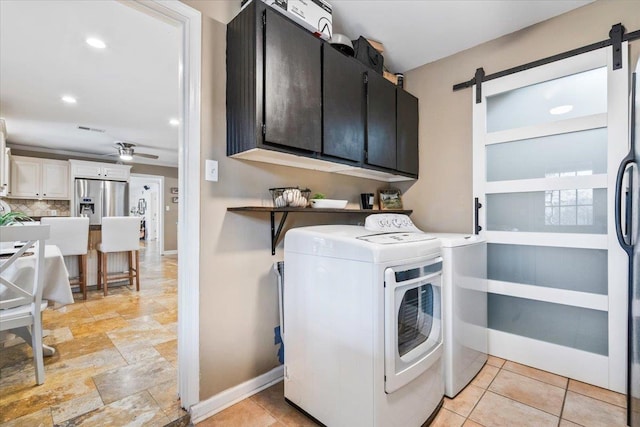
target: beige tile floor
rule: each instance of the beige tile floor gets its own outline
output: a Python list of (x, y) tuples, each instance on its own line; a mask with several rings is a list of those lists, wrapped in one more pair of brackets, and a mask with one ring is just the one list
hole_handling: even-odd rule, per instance
[(109, 295), (105, 298), (100, 291), (90, 289), (87, 302), (75, 293), (76, 303), (56, 309), (47, 309), (43, 316), (43, 327), (50, 332), (43, 341), (57, 349), (55, 356), (45, 358), (46, 382), (36, 387), (31, 348), (23, 342), (0, 348), (0, 426), (109, 426), (140, 425), (163, 426), (184, 416), (177, 397), (177, 256), (160, 256), (157, 245), (152, 244), (141, 250), (141, 291), (137, 292), (126, 287), (109, 287)]
[[(47, 380), (42, 386), (35, 386), (30, 347), (23, 343), (0, 349), (0, 426), (109, 426), (140, 425), (163, 426), (184, 416), (176, 396), (177, 257), (160, 257), (156, 247), (151, 246), (141, 251), (141, 291), (137, 293), (125, 287), (110, 288), (110, 295), (105, 299), (100, 291), (90, 291), (88, 300), (45, 312), (44, 327), (50, 331), (44, 342), (57, 348), (56, 355), (45, 360)], [(622, 395), (491, 356), (488, 363), (472, 382), (454, 399), (446, 399), (432, 426), (438, 426), (618, 426), (625, 426), (625, 399)], [(257, 427), (266, 426), (316, 426), (314, 422), (287, 404), (283, 397), (283, 383), (281, 382), (197, 424), (201, 426)]]
[[(613, 427), (626, 425), (625, 411), (626, 401), (623, 395), (495, 357), (489, 357), (488, 362), (470, 384), (453, 399), (445, 398), (443, 406), (430, 426), (437, 427), (472, 427), (476, 426), (495, 427), (530, 426), (534, 427), (555, 426)], [(199, 423), (197, 427), (216, 427), (317, 426), (314, 422), (287, 404), (283, 397), (283, 382), (279, 383)]]

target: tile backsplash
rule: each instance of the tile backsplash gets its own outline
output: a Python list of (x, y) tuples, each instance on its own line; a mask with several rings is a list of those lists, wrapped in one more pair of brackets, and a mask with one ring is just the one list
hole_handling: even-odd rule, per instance
[(42, 216), (70, 216), (70, 201), (66, 200), (47, 200), (25, 199), (18, 199), (4, 198), (3, 200), (10, 206), (11, 210), (21, 212), (29, 216), (41, 217)]

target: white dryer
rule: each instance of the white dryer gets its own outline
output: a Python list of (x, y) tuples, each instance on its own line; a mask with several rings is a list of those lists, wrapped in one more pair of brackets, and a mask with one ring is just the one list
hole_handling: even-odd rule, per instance
[(444, 367), (445, 395), (451, 398), (455, 397), (476, 375), (484, 365), (487, 359), (488, 340), (487, 317), (487, 280), (486, 244), (485, 240), (476, 235), (437, 233), (429, 233), (441, 241), (442, 245), (443, 269), (443, 286)]
[(290, 230), (285, 237), (284, 319), (285, 345), (285, 399), (324, 424), (333, 427), (347, 426), (416, 427), (426, 422), (442, 402), (444, 390), (442, 371), (442, 263), (440, 241), (417, 230), (410, 222), (382, 214), (373, 216), (383, 223), (381, 227), (395, 232), (370, 231), (360, 226), (338, 225), (303, 227)]

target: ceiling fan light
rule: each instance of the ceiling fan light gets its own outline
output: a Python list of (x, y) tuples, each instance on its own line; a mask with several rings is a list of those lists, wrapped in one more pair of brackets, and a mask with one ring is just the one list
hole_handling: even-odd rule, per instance
[(119, 148), (119, 158), (124, 161), (131, 161), (133, 158), (133, 152), (132, 148), (126, 148), (122, 147), (124, 148)]

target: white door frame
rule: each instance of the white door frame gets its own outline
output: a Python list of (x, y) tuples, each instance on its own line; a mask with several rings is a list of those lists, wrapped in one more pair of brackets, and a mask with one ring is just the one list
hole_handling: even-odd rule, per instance
[(179, 143), (179, 191), (180, 195), (178, 229), (178, 391), (181, 400), (181, 405), (188, 410), (199, 401), (199, 268), (200, 246), (200, 148), (201, 80), (201, 13), (177, 0), (137, 0), (134, 4), (164, 20), (168, 20), (180, 27), (182, 41), (179, 59), (180, 114)]
[(158, 231), (158, 238), (161, 255), (165, 255), (164, 240), (164, 205), (164, 176), (144, 174), (137, 174), (133, 173), (129, 176), (132, 178), (140, 179), (157, 184), (159, 188), (158, 192), (157, 209), (158, 225), (157, 223)]

